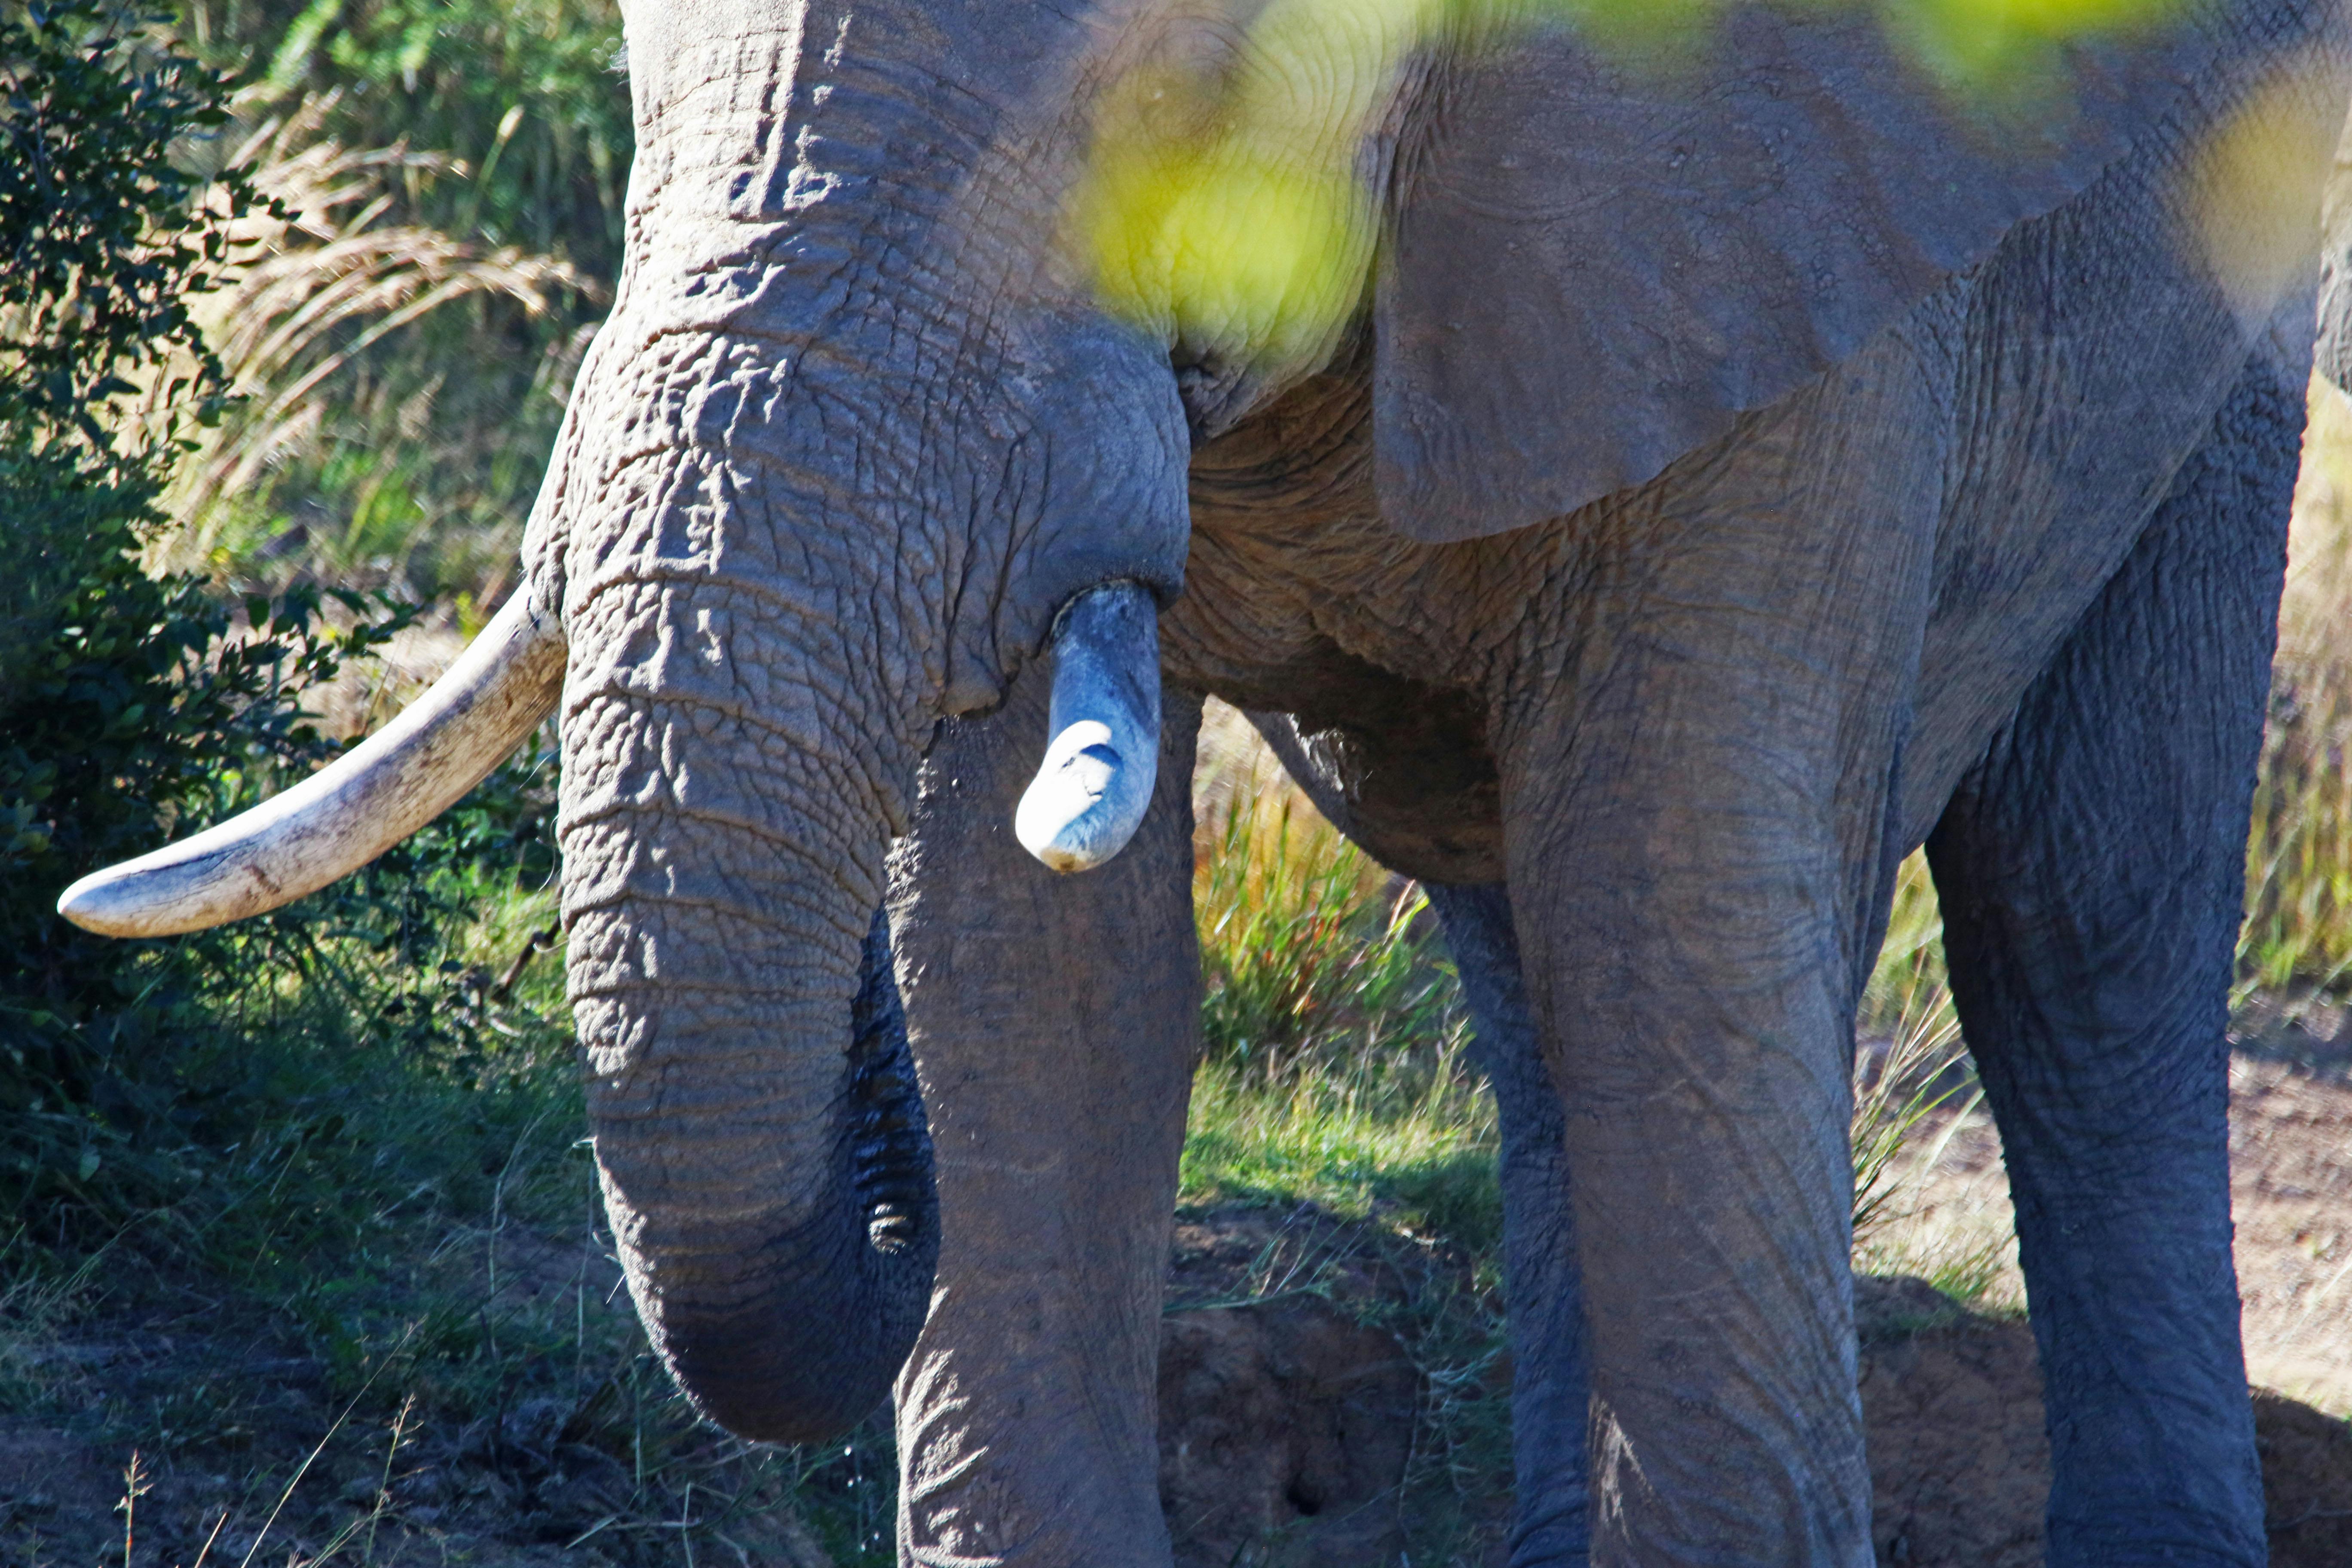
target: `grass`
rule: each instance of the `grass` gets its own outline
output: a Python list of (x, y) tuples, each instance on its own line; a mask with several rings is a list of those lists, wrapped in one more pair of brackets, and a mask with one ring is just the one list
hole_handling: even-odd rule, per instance
[[(1508, 1417), (1495, 1390), (1503, 1352), (1496, 1106), (1468, 1058), (1469, 1024), (1435, 920), (1418, 887), (1379, 868), (1324, 823), (1234, 710), (1211, 704), (1196, 773), (1195, 915), (1204, 969), (1203, 1059), (1195, 1078), (1179, 1203), (1195, 1215), (1238, 1204), (1288, 1211), (1289, 1218), (1228, 1299), (1245, 1301), (1297, 1293), (1318, 1294), (1395, 1333), (1419, 1369), (1425, 1393), (1399, 1513), (1415, 1563), (1476, 1562), (1509, 1481)], [(1350, 1293), (1337, 1282), (1370, 1268), (1391, 1282), (1382, 1294)]]
[[(13, 1450), (10, 1493), (0, 1495), (0, 1562), (97, 1562), (135, 1528), (138, 1563), (400, 1563), (584, 1538), (580, 1561), (661, 1564), (739, 1547), (757, 1560), (790, 1562), (803, 1546), (841, 1565), (889, 1561), (889, 1437), (883, 1430), (818, 1453), (757, 1449), (700, 1423), (652, 1357), (618, 1279), (593, 1179), (558, 954), (540, 951), (554, 915), (542, 822), (546, 775), (524, 763), (362, 879), (224, 937), (237, 949), (209, 1004), (215, 1027), (154, 1062), (124, 1062), (88, 1110), (10, 1108), (8, 1137), (47, 1139), (60, 1173), (0, 1237), (0, 1424), (40, 1436), (47, 1460)], [(110, 1491), (135, 1455), (140, 1476)]]
[[(169, 1153), (183, 1175), (174, 1191), (80, 1252), (18, 1232), (0, 1250), (9, 1285), (0, 1298), (0, 1407), (120, 1466), (139, 1456), (141, 1561), (190, 1562), (210, 1536), (213, 1563), (394, 1563), (488, 1549), (533, 1522), (551, 1546), (583, 1538), (581, 1562), (667, 1563), (738, 1547), (764, 1562), (814, 1542), (838, 1564), (889, 1562), (889, 1436), (879, 1430), (820, 1453), (754, 1448), (700, 1424), (653, 1359), (618, 1282), (584, 1145), (573, 1053), (560, 1029), (560, 963), (538, 959), (503, 1005), (487, 996), (481, 976), (503, 969), (549, 917), (546, 891), (508, 888), (447, 943), (425, 1005), (481, 1015), (488, 1044), (467, 1051), (404, 1049), (402, 1016), (328, 1016), (334, 1003), (373, 994), (366, 952), (335, 953), (354, 992), (279, 979), (257, 985), (236, 1046), (247, 1056), (218, 1126)], [(46, 1516), (0, 1509), (0, 1557), (14, 1563), (86, 1561), (98, 1548), (69, 1486)], [(158, 1335), (167, 1351), (107, 1351)]]
[(245, 399), (183, 469), (175, 564), (199, 563), (229, 584), (274, 592), (306, 576), (452, 601), (497, 597), (550, 451), (578, 359), (606, 306), (618, 270), (632, 126), (617, 7), (608, 0), (187, 0), (174, 25), (196, 53), (242, 79), (236, 128), (186, 148), (191, 161), (210, 168), (249, 158), (289, 216), (252, 226), (245, 281), (209, 303), (214, 342), (234, 363)]
[(563, 258), (400, 221), (404, 188), (467, 174), (463, 162), (438, 151), (345, 145), (333, 135), (346, 89), (275, 100), (248, 89), (243, 139), (227, 155), (274, 205), (233, 226), (228, 237), (244, 260), (232, 285), (202, 301), (200, 313), (238, 398), (180, 463), (167, 503), (177, 526), (157, 552), (163, 565), (273, 586), (297, 576), (476, 599), (498, 597), (511, 572), (526, 513), (593, 315), (610, 295), (605, 282)]
[[(452, 158), (404, 147), (349, 149), (329, 134), (340, 93), (299, 97), (253, 126), (230, 158), (275, 206), (236, 226), (231, 237), (247, 258), (232, 285), (202, 303), (208, 336), (242, 398), (181, 463), (170, 506), (179, 525), (168, 545), (169, 564), (184, 569), (206, 562), (254, 564), (287, 542), (282, 491), (340, 496), (331, 514), (308, 504), (299, 554), (308, 569), (332, 581), (376, 583), (419, 576), (428, 589), (460, 581), (494, 594), (520, 544), (519, 518), (529, 499), (512, 488), (536, 477), (489, 462), (469, 526), (433, 516), (424, 501), (435, 457), (428, 437), (446, 372), (422, 373), (405, 362), (429, 350), (438, 329), (484, 304), (516, 311), (533, 324), (559, 319), (572, 300), (602, 300), (604, 286), (562, 259), (510, 246), (491, 247), (391, 218), (403, 182), (451, 173)], [(560, 336), (542, 346), (522, 407), (526, 427), (552, 426), (580, 344)]]
[(2323, 379), (2315, 376), (2272, 696), (2247, 855), (2248, 915), (2240, 947), (2240, 971), (2245, 985), (2277, 991), (2340, 994), (2352, 964), (2352, 664), (2341, 629), (2352, 621), (2352, 404)]
[(1204, 965), (1204, 1060), (1198, 1075), (1182, 1172), (1184, 1201), (1310, 1201), (1333, 1213), (1431, 1229), (1484, 1252), (1499, 1243), (1499, 1210), (1492, 1168), (1497, 1136), (1494, 1105), (1467, 1058), (1469, 1025), (1433, 917), (1419, 889), (1380, 869), (1327, 826), (1230, 710), (1218, 706), (1204, 749), (1193, 898)]

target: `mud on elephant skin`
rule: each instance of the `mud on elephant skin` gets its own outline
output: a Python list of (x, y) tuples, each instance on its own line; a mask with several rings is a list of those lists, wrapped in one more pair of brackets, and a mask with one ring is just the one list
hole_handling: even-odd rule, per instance
[(896, 1393), (907, 1561), (1165, 1565), (1151, 1453), (1156, 1301), (1196, 1031), (1183, 784), (1201, 693), (1263, 712), (1332, 816), (1393, 867), (1444, 885), (1506, 1124), (1522, 1492), (1514, 1561), (1866, 1563), (1872, 1541), (1847, 1250), (1850, 1024), (1902, 854), (1927, 839), (1953, 911), (1956, 987), (2011, 1155), (2053, 1434), (2053, 1562), (2260, 1561), (2263, 1536), (2228, 1257), (2220, 1017), (2311, 322), (2318, 189), (2343, 112), (2344, 21), (2319, 0), (2215, 0), (2136, 34), (2035, 37), (2045, 116), (1955, 100), (1914, 35), (1855, 10), (1733, 6), (1675, 71), (1628, 69), (1569, 27), (1503, 4), (678, 0), (626, 17), (639, 139), (621, 290), (579, 380), (498, 635), (383, 736), (257, 814), (68, 890), (68, 913), (142, 935), (247, 914), (343, 872), (440, 808), (547, 710), (560, 714), (570, 976), (605, 1195), (640, 1313), (688, 1394), (747, 1436), (810, 1436)]

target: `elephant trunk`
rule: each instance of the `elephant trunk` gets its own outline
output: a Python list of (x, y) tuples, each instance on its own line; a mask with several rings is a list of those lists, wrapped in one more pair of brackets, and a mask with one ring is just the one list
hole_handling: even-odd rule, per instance
[(810, 1441), (839, 1433), (883, 1400), (925, 1317), (938, 1245), (927, 1130), (899, 1018), (882, 905), (884, 845), (903, 811), (886, 782), (913, 766), (847, 716), (865, 705), (803, 666), (786, 674), (763, 651), (792, 660), (817, 639), (728, 632), (724, 590), (683, 596), (657, 583), (620, 583), (572, 601), (575, 662), (564, 704), (563, 852), (571, 997), (589, 1070), (587, 1096), (602, 1184), (620, 1256), (651, 1340), (698, 1408), (741, 1436)]
[[(576, 382), (568, 432), (524, 547), (528, 570), (561, 605), (572, 654), (563, 704), (562, 845), (570, 981), (605, 1199), (642, 1319), (683, 1386), (704, 1410), (742, 1436), (807, 1440), (839, 1429), (885, 1397), (928, 1312), (938, 1240), (921, 1108), (887, 998), (889, 961), (875, 925), (891, 840), (912, 828), (919, 767), (941, 719), (994, 707), (1065, 605), (1108, 584), (1116, 605), (1173, 595), (1185, 561), (1187, 428), (1162, 345), (1012, 276), (965, 230), (966, 195), (932, 184), (956, 145), (989, 146), (1001, 129), (983, 99), (945, 100), (966, 121), (910, 112), (908, 86), (942, 69), (968, 80), (973, 52), (924, 53), (949, 37), (935, 6), (890, 5), (783, 35), (757, 5), (641, 6), (629, 29), (642, 142), (623, 294)], [(1076, 853), (1113, 854), (1150, 792), (1157, 752), (1157, 658), (1136, 656), (1156, 700), (1077, 701), (1115, 754), (1087, 759), (1045, 841), (1087, 814), (1089, 776), (1108, 807)], [(795, 77), (788, 92), (742, 71), (770, 55)], [(776, 154), (770, 179), (740, 162), (750, 146)], [(1034, 174), (1007, 173), (1010, 197), (1034, 194)]]

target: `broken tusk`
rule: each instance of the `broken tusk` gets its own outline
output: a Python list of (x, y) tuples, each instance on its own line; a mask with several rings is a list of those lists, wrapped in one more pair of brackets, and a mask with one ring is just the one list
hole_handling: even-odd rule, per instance
[(1160, 746), (1160, 700), (1156, 603), (1150, 590), (1133, 582), (1116, 582), (1090, 589), (1067, 604), (1058, 618), (1053, 639), (1054, 671), (1049, 725), (1051, 739), (1038, 773), (1018, 805), (1014, 826), (1018, 841), (1048, 868), (1066, 874), (1102, 866), (1124, 848), (1140, 824), (1153, 795)]
[(65, 891), (58, 913), (85, 929), (113, 937), (157, 937), (203, 929), (273, 910), (353, 871), (438, 816), (509, 755), (553, 709), (563, 679), (566, 645), (551, 616), (534, 611), (526, 584), (436, 683), (379, 732), (326, 768), (247, 812), (179, 843), (84, 878)]

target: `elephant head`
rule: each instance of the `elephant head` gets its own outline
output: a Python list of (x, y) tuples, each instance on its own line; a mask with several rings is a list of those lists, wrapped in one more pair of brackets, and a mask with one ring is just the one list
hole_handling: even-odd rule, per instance
[(455, 669), (385, 732), (249, 816), (76, 885), (60, 906), (74, 920), (118, 934), (163, 934), (258, 911), (340, 877), (443, 810), (552, 710), (560, 713), (570, 991), (589, 1072), (598, 1165), (631, 1287), (658, 1349), (701, 1407), (740, 1434), (791, 1440), (837, 1431), (881, 1400), (926, 1314), (937, 1242), (921, 1105), (889, 1036), (885, 851), (909, 826), (918, 768), (941, 720), (992, 709), (1024, 665), (1055, 647), (1052, 731), (1014, 831), (1050, 867), (1078, 871), (1116, 853), (1150, 798), (1159, 743), (1158, 605), (1179, 591), (1187, 537), (1187, 423), (1163, 344), (1097, 311), (1024, 234), (1051, 234), (1070, 169), (1004, 153), (1095, 47), (1084, 20), (1034, 7), (1011, 23), (968, 5), (700, 3), (632, 7), (627, 32), (639, 137), (622, 289), (584, 368), (525, 544), (529, 582)]

